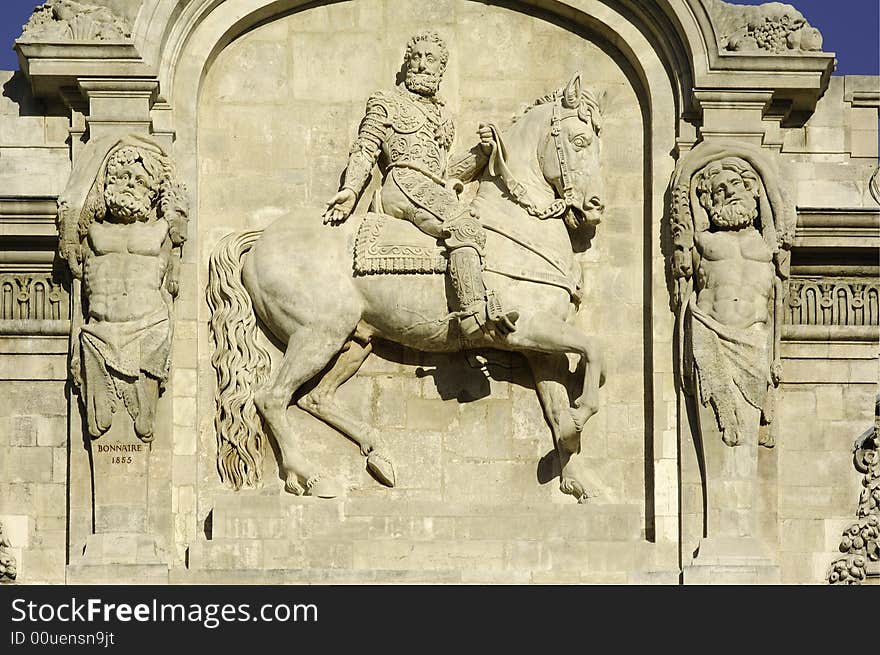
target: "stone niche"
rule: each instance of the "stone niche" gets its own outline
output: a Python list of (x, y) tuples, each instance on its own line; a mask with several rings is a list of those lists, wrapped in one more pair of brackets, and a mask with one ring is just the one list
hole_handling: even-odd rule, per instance
[[(642, 541), (653, 520), (646, 483), (646, 407), (652, 406), (643, 345), (652, 276), (642, 234), (645, 224), (645, 127), (642, 102), (613, 50), (599, 35), (580, 32), (560, 21), (472, 2), (407, 2), (402, 15), (382, 2), (367, 0), (302, 10), (261, 25), (227, 46), (213, 63), (203, 83), (197, 111), (201, 269), (220, 238), (231, 232), (264, 227), (282, 215), (321, 230), (321, 213), (337, 187), (368, 96), (394, 84), (409, 37), (423, 25), (431, 25), (447, 42), (451, 57), (439, 91), (456, 117), (456, 148), (467, 149), (476, 143), (479, 122), (495, 122), (503, 133), (522, 106), (562, 86), (578, 70), (589, 89), (605, 96), (602, 162), (606, 182), (606, 215), (577, 258), (585, 279), (582, 308), (574, 324), (620, 352), (608, 352), (607, 384), (602, 388), (600, 409), (583, 433), (583, 458), (603, 507), (571, 506), (573, 498), (562, 494), (553, 471), (553, 441), (523, 356), (494, 352), (432, 356), (389, 343), (378, 343), (358, 374), (340, 388), (339, 399), (382, 432), (397, 471), (397, 485), (387, 490), (369, 475), (357, 447), (335, 430), (294, 406), (288, 412), (305, 452), (324, 472), (338, 476), (348, 489), (347, 500), (333, 501), (348, 524), (363, 524), (362, 536), (343, 538), (338, 549), (354, 547), (355, 568), (400, 568), (400, 551), (415, 547), (408, 569), (476, 567), (500, 579), (527, 580), (531, 570), (549, 573), (571, 558), (571, 539), (592, 539), (612, 548), (611, 531), (621, 528), (633, 542)], [(209, 472), (212, 462), (213, 373), (202, 369), (200, 406), (203, 464)], [(275, 457), (265, 457), (263, 493), (284, 494)], [(216, 476), (210, 475), (200, 490), (201, 502), (227, 504), (233, 496), (220, 490)], [(322, 568), (345, 567), (346, 555), (332, 555)], [(210, 342), (200, 342), (200, 361), (210, 358)], [(276, 368), (281, 352), (266, 342)], [(376, 514), (363, 522), (361, 501)], [(366, 211), (371, 193), (365, 192), (359, 211)], [(200, 324), (208, 320), (209, 308), (201, 306)], [(247, 491), (234, 502), (246, 505)], [(235, 511), (222, 511), (233, 522)], [(413, 276), (400, 276), (404, 286)]]
[[(860, 472), (869, 488), (876, 443), (860, 436), (852, 471), (853, 440), (871, 418), (877, 377), (877, 77), (833, 77), (834, 55), (821, 50), (821, 29), (780, 3), (745, 8), (718, 0), (92, 0), (71, 20), (64, 0), (50, 0), (16, 44), (22, 71), (8, 74), (0, 107), (0, 512), (18, 582), (386, 583), (816, 583), (876, 579), (876, 537), (860, 551), (843, 532), (854, 524), (871, 532), (877, 505), (859, 498)], [(582, 301), (568, 323), (599, 347), (607, 376), (573, 459), (588, 499), (578, 500), (560, 489), (559, 456), (526, 357), (485, 344), (449, 355), (424, 352), (376, 338), (359, 372), (340, 387), (335, 399), (381, 437), (383, 454), (393, 461), (394, 486), (382, 485), (353, 440), (299, 407), (308, 382), (281, 411), (294, 444), (322, 475), (289, 484), (282, 444), (248, 399), (239, 413), (259, 435), (235, 475), (217, 464), (231, 437), (217, 438), (230, 416), (218, 412), (212, 259), (231, 234), (264, 231), (279, 218), (307, 237), (337, 229), (321, 221), (344, 176), (368, 98), (404, 77), (406, 41), (420, 29), (436, 30), (449, 48), (439, 95), (455, 122), (454, 155), (475, 146), (483, 122), (504, 136), (527, 105), (565, 86), (575, 75), (601, 115), (602, 220), (571, 243)], [(700, 203), (688, 176), (724, 158), (751, 166), (769, 200), (759, 205), (763, 230), (772, 211), (779, 238), (765, 235), (764, 249), (778, 262), (770, 334), (782, 380), (775, 384), (775, 449), (759, 448), (744, 483), (725, 465), (746, 450), (722, 444), (711, 411), (698, 407), (681, 365), (690, 346), (686, 315), (679, 313)], [(115, 252), (134, 271), (133, 255), (161, 265), (162, 284), (119, 279), (167, 303), (168, 371), (121, 372), (161, 381), (152, 405), (123, 401), (103, 437), (65, 367), (101, 285), (87, 259), (96, 255), (89, 220), (103, 221), (105, 235), (152, 229), (161, 253)], [(146, 226), (126, 225), (101, 207), (108, 162), (118, 149), (158, 172)], [(265, 359), (232, 359), (223, 373), (250, 380), (280, 368), (284, 346), (256, 321), (249, 296), (233, 329), (252, 330)], [(715, 511), (747, 514), (750, 530), (712, 542)], [(354, 214), (365, 214), (379, 193), (379, 169), (359, 197)], [(152, 442), (134, 426), (144, 406), (153, 412)], [(330, 276), (309, 280), (329, 299), (340, 284)], [(568, 376), (579, 396), (577, 357), (570, 355)], [(307, 254), (318, 261), (339, 256), (319, 248)], [(466, 182), (461, 198), (471, 199), (479, 184)], [(428, 276), (395, 276), (406, 287)]]

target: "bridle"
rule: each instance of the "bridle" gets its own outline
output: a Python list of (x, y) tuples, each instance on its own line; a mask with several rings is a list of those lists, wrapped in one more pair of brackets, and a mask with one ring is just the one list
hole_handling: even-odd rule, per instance
[(565, 118), (578, 115), (577, 110), (569, 110), (563, 115), (559, 102), (553, 104), (549, 131), (539, 152), (544, 150), (548, 139), (553, 138), (562, 182), (562, 197), (555, 199), (541, 210), (529, 197), (526, 187), (514, 177), (506, 162), (501, 134), (495, 125), (487, 125), (493, 132), (494, 142), (489, 164), (490, 173), (499, 177), (503, 180), (512, 198), (531, 215), (543, 220), (562, 217), (569, 208), (575, 206), (574, 190), (571, 171), (565, 153), (562, 141), (561, 121)]

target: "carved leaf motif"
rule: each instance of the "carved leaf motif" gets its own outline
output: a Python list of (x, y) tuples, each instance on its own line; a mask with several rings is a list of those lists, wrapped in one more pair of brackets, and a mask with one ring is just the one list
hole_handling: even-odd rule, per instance
[(839, 550), (845, 555), (833, 561), (828, 573), (828, 583), (833, 584), (861, 584), (867, 576), (867, 565), (869, 561), (880, 561), (880, 449), (880, 396), (877, 397), (875, 426), (860, 437), (855, 443), (854, 462), (856, 469), (864, 475), (857, 514), (858, 520), (846, 528), (842, 534)]
[(107, 40), (123, 40), (129, 38), (131, 34), (130, 26), (122, 19), (106, 7), (69, 0), (48, 0), (45, 4), (37, 6), (18, 40), (29, 41), (72, 41)]
[(14, 582), (17, 576), (17, 563), (11, 552), (8, 550), (12, 545), (7, 537), (3, 523), (0, 523), (0, 583), (9, 583)]

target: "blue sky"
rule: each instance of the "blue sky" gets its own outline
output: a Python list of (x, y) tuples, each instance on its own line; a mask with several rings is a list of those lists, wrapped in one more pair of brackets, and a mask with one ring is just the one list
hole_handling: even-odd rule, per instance
[[(789, 0), (824, 36), (824, 50), (837, 53), (838, 63), (837, 74), (867, 74), (880, 75), (880, 0)], [(34, 7), (42, 3), (36, 0), (0, 0), (0, 70), (13, 70), (18, 68), (17, 58), (11, 48), (13, 41), (20, 35), (21, 29)], [(761, 0), (737, 0), (737, 4), (761, 4)]]

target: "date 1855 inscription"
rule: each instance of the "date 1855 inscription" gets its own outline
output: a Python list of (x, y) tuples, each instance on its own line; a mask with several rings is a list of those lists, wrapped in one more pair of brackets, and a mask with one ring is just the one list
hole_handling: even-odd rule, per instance
[(144, 444), (123, 444), (118, 443), (114, 444), (96, 444), (96, 453), (110, 455), (110, 464), (130, 464), (134, 462), (133, 454), (140, 454), (144, 452), (145, 448)]

